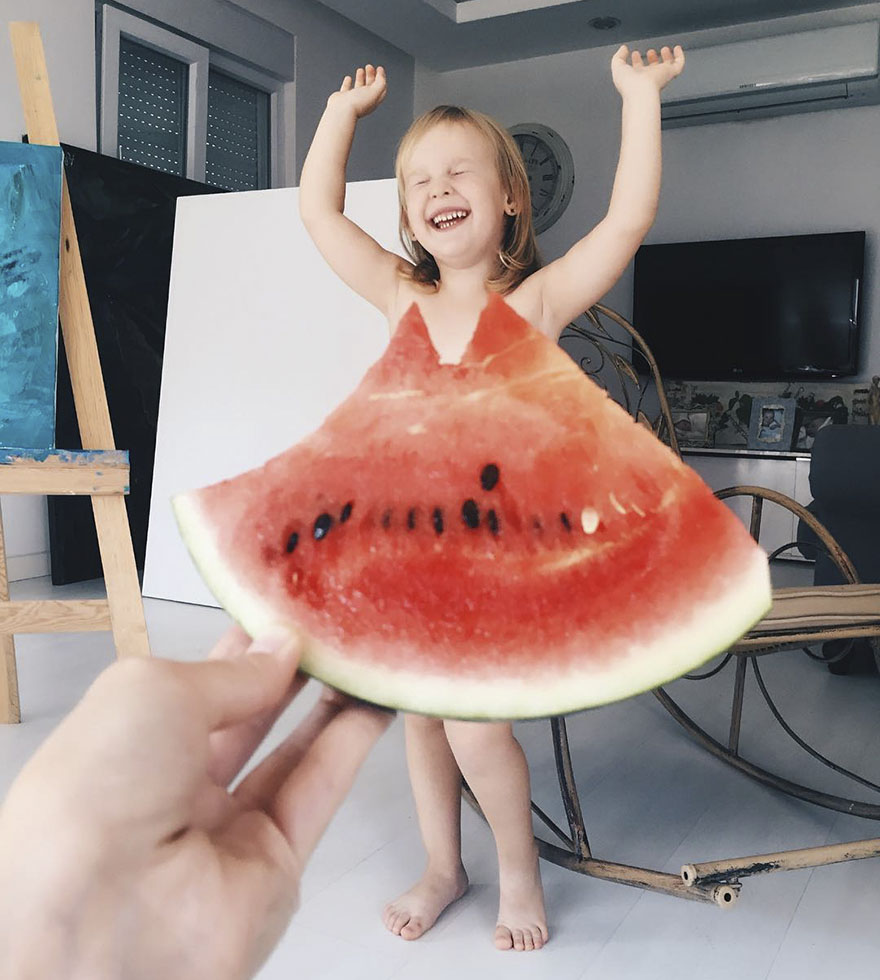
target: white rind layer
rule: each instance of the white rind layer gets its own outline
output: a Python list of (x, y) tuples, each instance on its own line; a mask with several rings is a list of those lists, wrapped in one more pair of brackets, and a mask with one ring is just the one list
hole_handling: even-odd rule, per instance
[[(301, 669), (316, 678), (366, 701), (415, 713), (474, 720), (529, 719), (569, 713), (604, 704), (656, 688), (696, 668), (732, 645), (770, 610), (771, 592), (768, 562), (760, 549), (752, 548), (748, 562), (726, 586), (726, 593), (713, 602), (701, 604), (687, 620), (667, 630), (652, 643), (642, 644), (626, 656), (603, 656), (603, 664), (580, 663), (580, 669), (563, 671), (548, 663), (539, 676), (513, 678), (493, 674), (490, 678), (470, 679), (382, 666), (347, 657), (306, 634)], [(217, 551), (214, 535), (202, 516), (195, 494), (176, 496), (172, 502), (181, 533), (208, 587), (224, 608), (252, 637), (278, 624), (289, 626), (268, 601), (238, 579), (228, 560)]]

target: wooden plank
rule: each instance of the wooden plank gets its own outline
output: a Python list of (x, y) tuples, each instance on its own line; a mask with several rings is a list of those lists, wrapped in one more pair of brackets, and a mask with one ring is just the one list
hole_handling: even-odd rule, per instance
[(0, 724), (18, 724), (21, 719), (19, 693), (15, 655), (14, 637), (7, 633), (0, 633)]
[(35, 600), (0, 602), (0, 633), (12, 634), (18, 633), (71, 632), (107, 630), (111, 628), (109, 605), (106, 599), (96, 600)]
[[(65, 174), (62, 184), (59, 312), (83, 447), (89, 449), (111, 449), (115, 447), (74, 220)], [(11, 22), (10, 32), (29, 142), (57, 146), (59, 141), (44, 53), (38, 26), (31, 22)]]
[(125, 500), (121, 495), (110, 496), (95, 496), (91, 497), (109, 604), (112, 616), (112, 626), (117, 656), (151, 656), (138, 575), (132, 547)]
[[(20, 720), (20, 707), (14, 641), (12, 634), (0, 634), (0, 724), (17, 724)], [(0, 604), (9, 600), (8, 580), (2, 514), (0, 512)]]
[(115, 445), (82, 264), (65, 174), (62, 189), (59, 313), (83, 449), (114, 449)]
[(10, 22), (9, 27), (29, 142), (47, 145), (58, 145), (60, 141), (52, 101), (42, 97), (42, 91), (49, 92), (48, 74), (38, 24), (34, 22), (18, 22)]
[(125, 494), (129, 492), (129, 476), (128, 453), (122, 450), (99, 451), (24, 450), (16, 449), (0, 450), (0, 493), (43, 494)]

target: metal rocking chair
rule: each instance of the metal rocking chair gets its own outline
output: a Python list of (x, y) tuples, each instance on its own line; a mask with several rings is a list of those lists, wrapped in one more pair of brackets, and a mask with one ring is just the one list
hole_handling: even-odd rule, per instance
[[(753, 779), (807, 802), (865, 818), (880, 819), (880, 804), (841, 797), (788, 780), (740, 754), (746, 674), (751, 667), (761, 694), (782, 730), (817, 761), (875, 791), (880, 787), (824, 757), (793, 730), (773, 701), (759, 666), (759, 658), (785, 650), (799, 649), (812, 658), (826, 660), (809, 649), (830, 640), (869, 638), (880, 665), (880, 585), (860, 584), (853, 565), (829, 532), (800, 504), (781, 493), (756, 486), (734, 486), (715, 493), (720, 500), (738, 496), (751, 498), (750, 533), (758, 540), (765, 503), (787, 509), (808, 525), (840, 571), (845, 585), (774, 589), (771, 612), (708, 670), (685, 677), (702, 682), (733, 666), (733, 683), (730, 714), (717, 738), (700, 727), (662, 687), (653, 692), (665, 709), (703, 748)], [(532, 811), (562, 845), (536, 837), (540, 855), (545, 859), (579, 873), (725, 907), (735, 903), (742, 878), (759, 873), (817, 866), (880, 855), (880, 838), (686, 866), (676, 875), (597, 859), (592, 855), (576, 785), (565, 716), (549, 719), (556, 769), (569, 830), (561, 828), (533, 801)], [(590, 326), (569, 325), (559, 340), (576, 342), (581, 368), (680, 456), (670, 409), (656, 361), (641, 336), (626, 319), (606, 306), (596, 305), (584, 314)], [(656, 416), (652, 423), (646, 410), (653, 384)], [(475, 798), (465, 784), (464, 797), (479, 812)], [(770, 559), (795, 546), (794, 541), (772, 552)], [(847, 645), (836, 656), (846, 656)]]

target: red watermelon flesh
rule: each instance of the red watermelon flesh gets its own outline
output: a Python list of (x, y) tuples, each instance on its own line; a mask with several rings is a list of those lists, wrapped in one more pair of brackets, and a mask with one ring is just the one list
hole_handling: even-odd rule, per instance
[(218, 601), (252, 635), (278, 623), (296, 626), (306, 638), (303, 670), (347, 692), (380, 704), (444, 717), (516, 719), (570, 712), (645, 691), (694, 668), (733, 643), (766, 613), (771, 601), (767, 560), (745, 529), (690, 468), (586, 377), (564, 351), (521, 318), (498, 295), (491, 297), (460, 363), (441, 363), (416, 304), (404, 315), (385, 352), (354, 391), (313, 434), (256, 470), (173, 499), (178, 522), (192, 556)]

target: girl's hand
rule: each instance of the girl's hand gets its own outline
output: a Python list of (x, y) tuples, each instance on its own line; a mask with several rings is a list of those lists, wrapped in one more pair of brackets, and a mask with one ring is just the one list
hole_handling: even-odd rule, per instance
[(629, 48), (622, 44), (613, 57), (611, 63), (613, 83), (622, 97), (629, 92), (647, 85), (652, 86), (658, 91), (681, 73), (685, 64), (685, 58), (681, 45), (675, 45), (674, 52), (667, 45), (662, 48), (659, 56), (654, 48), (647, 51), (647, 65), (639, 52), (633, 51), (629, 62)]
[(350, 75), (345, 76), (339, 91), (332, 94), (328, 102), (338, 102), (350, 105), (353, 109), (358, 119), (370, 113), (379, 105), (386, 95), (387, 85), (385, 71), (382, 66), (376, 67), (369, 64), (362, 68), (357, 69), (354, 80)]

